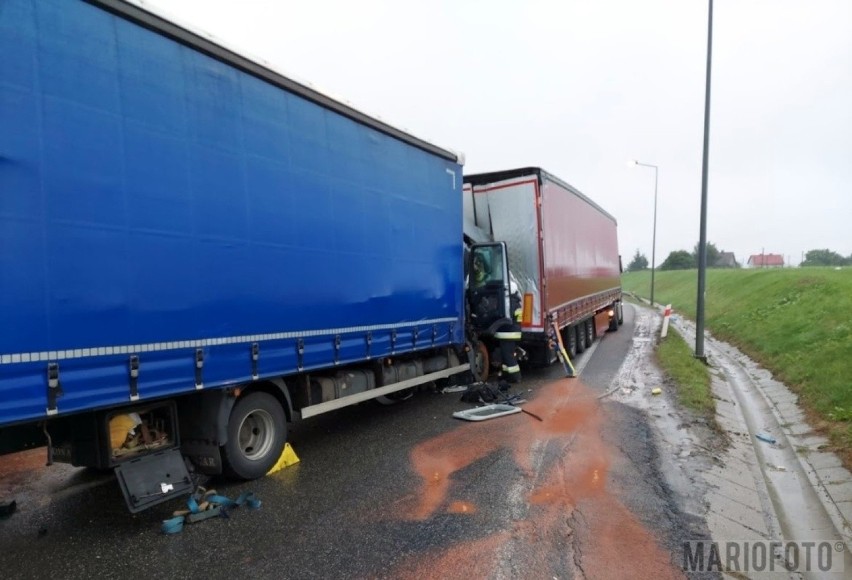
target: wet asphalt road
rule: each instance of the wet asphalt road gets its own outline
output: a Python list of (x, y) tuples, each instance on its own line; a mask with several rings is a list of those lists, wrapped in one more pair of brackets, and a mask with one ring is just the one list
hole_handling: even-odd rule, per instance
[[(704, 536), (703, 523), (680, 513), (662, 479), (651, 434), (643, 413), (615, 402), (597, 403), (595, 396), (608, 390), (630, 345), (633, 332), (633, 308), (626, 307), (624, 326), (616, 333), (608, 333), (586, 361), (580, 382), (563, 380), (559, 366), (525, 373), (523, 388), (540, 414), (563, 403), (548, 403), (556, 383), (578, 400), (595, 401), (584, 406), (586, 415), (572, 414), (556, 434), (529, 435), (543, 428), (523, 413), (470, 426), (452, 418), (451, 412), (467, 407), (456, 394), (420, 393), (411, 401), (391, 407), (364, 404), (306, 421), (291, 429), (290, 440), (302, 463), (254, 483), (216, 485), (219, 492), (235, 498), (241, 491), (254, 491), (264, 504), (260, 510), (235, 509), (229, 519), (215, 519), (186, 527), (182, 534), (166, 537), (159, 532), (160, 521), (182, 506), (176, 501), (134, 516), (127, 513), (117, 486), (112, 482), (65, 493), (51, 502), (37, 500), (31, 489), (18, 513), (0, 523), (0, 576), (7, 578), (158, 578), (191, 577), (221, 578), (434, 577), (603, 577), (630, 570), (638, 576), (676, 576), (680, 541)], [(45, 487), (41, 469), (20, 481), (23, 488)], [(91, 474), (62, 472), (62, 476), (85, 482)], [(629, 557), (642, 562), (623, 567)]]

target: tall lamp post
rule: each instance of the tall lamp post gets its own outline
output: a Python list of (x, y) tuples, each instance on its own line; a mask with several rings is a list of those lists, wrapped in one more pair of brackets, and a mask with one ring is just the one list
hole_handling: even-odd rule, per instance
[(695, 357), (706, 362), (706, 356), (704, 350), (705, 304), (706, 272), (706, 246), (708, 179), (709, 133), (711, 81), (712, 32), (713, 14), (713, 0), (709, 0), (708, 21), (707, 55), (705, 97), (704, 128), (701, 205), (700, 222), (700, 228), (697, 294)]
[(655, 178), (654, 197), (654, 207), (653, 228), (652, 249), (651, 272), (651, 279), (650, 298), (652, 307), (654, 306), (655, 274), (655, 258), (656, 236), (657, 208), (658, 167), (655, 165), (643, 163), (636, 160), (630, 160), (627, 165), (631, 167), (636, 166), (650, 167), (654, 169)]

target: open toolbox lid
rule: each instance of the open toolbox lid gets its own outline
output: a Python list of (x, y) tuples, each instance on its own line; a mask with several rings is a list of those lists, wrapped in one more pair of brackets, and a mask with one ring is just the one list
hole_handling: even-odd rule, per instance
[(134, 514), (180, 495), (188, 496), (192, 491), (192, 482), (179, 449), (170, 449), (128, 461), (116, 467), (115, 472), (129, 511)]

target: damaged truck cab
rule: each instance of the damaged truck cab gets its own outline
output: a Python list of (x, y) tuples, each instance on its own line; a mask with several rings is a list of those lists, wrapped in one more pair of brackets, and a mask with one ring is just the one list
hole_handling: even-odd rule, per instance
[[(541, 365), (553, 363), (556, 358), (556, 331), (560, 334), (571, 358), (584, 351), (599, 336), (608, 330), (617, 330), (622, 321), (621, 264), (617, 241), (617, 223), (615, 218), (593, 201), (562, 180), (540, 168), (530, 167), (466, 176), (463, 190), (465, 234), (468, 239), (480, 242), (489, 240), (502, 250), (501, 266), (504, 278), (500, 295), (486, 293), (486, 303), (501, 309), (501, 315), (510, 313), (510, 296), (519, 296), (519, 345), (532, 363)], [(510, 291), (509, 286), (517, 286), (517, 293)]]

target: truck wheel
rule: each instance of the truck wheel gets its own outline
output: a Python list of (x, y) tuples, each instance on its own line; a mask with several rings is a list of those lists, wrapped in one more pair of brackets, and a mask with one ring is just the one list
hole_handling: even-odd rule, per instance
[(584, 324), (585, 332), (585, 339), (586, 343), (585, 346), (587, 349), (591, 347), (595, 337), (594, 334), (594, 319), (587, 319)]
[(620, 301), (617, 306), (617, 318), (618, 324), (620, 327), (623, 323), (623, 305)]
[(477, 342), (474, 347), (473, 352), (473, 356), (474, 368), (471, 369), (475, 379), (482, 382), (487, 382), (490, 370), (490, 358), (487, 346), (482, 342)]
[(231, 412), (228, 424), (228, 441), (222, 448), (223, 467), (226, 474), (233, 478), (247, 480), (256, 479), (266, 474), (281, 456), (286, 440), (287, 427), (285, 414), (279, 402), (270, 394), (263, 392), (255, 392), (238, 399)]
[(405, 389), (382, 396), (377, 397), (373, 400), (380, 405), (387, 406), (394, 405), (400, 402), (406, 401), (410, 399), (414, 396), (415, 391), (414, 387), (409, 389)]
[(571, 328), (571, 332), (573, 332), (575, 336), (576, 346), (576, 351), (578, 354), (584, 352), (586, 348), (585, 337), (585, 326), (582, 322)]
[(577, 338), (576, 333), (572, 327), (568, 327), (563, 333), (563, 341), (566, 347), (568, 355), (572, 360), (576, 357), (577, 353)]

